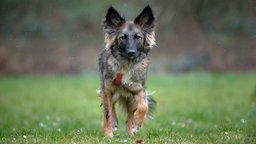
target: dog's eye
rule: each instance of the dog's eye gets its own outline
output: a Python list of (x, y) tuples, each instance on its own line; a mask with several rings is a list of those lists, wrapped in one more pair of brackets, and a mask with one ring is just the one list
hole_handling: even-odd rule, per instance
[(118, 38), (121, 40), (125, 40), (127, 37), (127, 35), (123, 35)]
[(138, 40), (142, 38), (140, 35), (136, 34), (134, 36), (135, 39), (139, 39)]

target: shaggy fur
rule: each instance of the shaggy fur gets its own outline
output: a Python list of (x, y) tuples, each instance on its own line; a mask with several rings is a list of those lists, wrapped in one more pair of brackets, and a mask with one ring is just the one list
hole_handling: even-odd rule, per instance
[[(110, 7), (106, 15), (104, 23), (105, 39), (105, 45), (99, 57), (99, 64), (101, 83), (99, 94), (101, 97), (104, 110), (104, 122), (103, 126), (104, 134), (109, 137), (113, 137), (113, 130), (116, 130), (118, 126), (118, 122), (115, 110), (115, 105), (118, 101), (123, 107), (127, 113), (126, 127), (128, 135), (133, 136), (135, 131), (137, 131), (141, 126), (145, 117), (150, 117), (150, 112), (156, 102), (146, 93), (145, 85), (147, 74), (147, 70), (149, 63), (148, 54), (155, 44), (155, 19), (151, 9), (148, 5), (133, 21), (127, 21), (122, 17), (119, 14), (114, 8)], [(121, 83), (119, 86), (116, 82), (118, 78)], [(119, 74), (121, 75), (121, 79), (116, 76)]]

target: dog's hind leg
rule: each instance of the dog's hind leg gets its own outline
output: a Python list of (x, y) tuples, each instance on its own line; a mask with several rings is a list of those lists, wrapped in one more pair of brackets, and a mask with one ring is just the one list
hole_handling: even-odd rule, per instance
[(113, 105), (112, 96), (110, 92), (108, 92), (104, 91), (102, 94), (102, 100), (104, 111), (104, 117), (103, 115), (104, 119), (103, 128), (105, 136), (109, 137), (113, 137), (112, 124), (112, 117), (113, 113), (112, 108), (113, 110)]

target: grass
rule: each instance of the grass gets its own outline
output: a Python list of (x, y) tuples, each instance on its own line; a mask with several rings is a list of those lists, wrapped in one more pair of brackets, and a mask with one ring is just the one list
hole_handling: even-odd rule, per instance
[(96, 94), (99, 83), (98, 75), (72, 76), (55, 76), (34, 77), (30, 76), (8, 77), (0, 77), (0, 143), (134, 143), (138, 138), (142, 138), (144, 143), (256, 143), (256, 110), (255, 106), (256, 98), (256, 73), (221, 73), (217, 74), (199, 73), (193, 73), (191, 74), (167, 75), (150, 75), (147, 83), (148, 89), (157, 91), (154, 96), (158, 103), (153, 120), (146, 121), (139, 132), (133, 137), (129, 137), (125, 131), (125, 116), (120, 111), (118, 114), (120, 126), (113, 139), (103, 137), (102, 129), (102, 109), (100, 99)]

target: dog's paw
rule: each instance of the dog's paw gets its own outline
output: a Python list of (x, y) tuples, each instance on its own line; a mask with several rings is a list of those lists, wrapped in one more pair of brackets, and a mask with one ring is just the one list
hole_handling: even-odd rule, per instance
[(140, 127), (133, 125), (132, 130), (135, 134), (136, 133), (139, 131)]
[(138, 129), (136, 128), (132, 128), (132, 130), (134, 133), (138, 132)]
[(112, 130), (115, 131), (117, 131), (118, 127), (118, 123), (119, 122), (115, 121), (112, 126)]
[(117, 126), (113, 126), (112, 129), (113, 131), (117, 131), (118, 127)]

